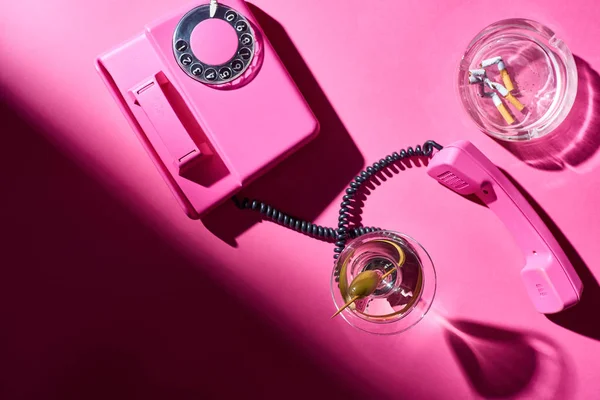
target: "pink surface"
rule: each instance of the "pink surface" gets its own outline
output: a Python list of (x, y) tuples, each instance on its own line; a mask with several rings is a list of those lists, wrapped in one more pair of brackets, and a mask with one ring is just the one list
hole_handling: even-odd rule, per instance
[[(298, 216), (329, 226), (337, 220), (337, 207), (346, 183), (364, 166), (393, 151), (431, 139), (446, 144), (459, 139), (470, 140), (512, 179), (538, 209), (582, 278), (585, 289), (580, 305), (549, 319), (532, 308), (521, 282), (522, 252), (495, 213), (440, 186), (416, 165), (392, 177), (368, 196), (361, 218), (366, 223), (406, 232), (425, 246), (436, 265), (439, 289), (431, 312), (421, 323), (399, 336), (379, 337), (361, 333), (341, 320), (329, 320), (334, 310), (329, 289), (332, 246), (254, 218), (226, 203), (202, 222), (189, 220), (177, 203), (94, 69), (95, 56), (140, 32), (144, 25), (178, 7), (186, 1), (79, 2), (72, 0), (49, 2), (25, 0), (0, 4), (0, 88), (10, 108), (3, 108), (3, 223), (5, 230), (0, 297), (3, 398), (102, 398), (221, 397), (258, 393), (270, 398), (315, 396), (309, 385), (325, 397), (351, 397), (345, 390), (368, 389), (373, 397), (430, 399), (495, 397), (593, 399), (600, 393), (600, 325), (596, 317), (600, 307), (598, 238), (600, 234), (599, 188), (600, 60), (596, 38), (600, 36), (600, 4), (591, 0), (569, 3), (558, 1), (446, 1), (392, 2), (255, 0), (253, 11), (321, 123), (321, 133), (315, 140), (244, 191)], [(561, 130), (538, 146), (500, 144), (477, 131), (460, 108), (455, 89), (457, 62), (470, 39), (486, 24), (506, 17), (530, 17), (553, 28), (576, 55), (581, 84), (574, 108)]]
[(191, 46), (192, 50), (201, 61), (209, 64), (218, 65), (226, 62), (235, 54), (238, 44), (238, 40), (237, 35), (233, 27), (224, 21), (216, 19), (209, 19), (197, 25), (192, 32), (191, 39)]

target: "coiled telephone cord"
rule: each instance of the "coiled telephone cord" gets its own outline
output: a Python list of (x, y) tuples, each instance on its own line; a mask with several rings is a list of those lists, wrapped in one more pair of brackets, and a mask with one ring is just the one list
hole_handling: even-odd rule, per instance
[(414, 157), (428, 157), (432, 154), (434, 149), (441, 150), (443, 146), (432, 140), (428, 140), (422, 146), (418, 145), (414, 148), (408, 147), (385, 157), (367, 167), (356, 176), (345, 191), (340, 208), (337, 228), (320, 226), (294, 217), (280, 211), (270, 205), (255, 199), (244, 198), (240, 200), (233, 196), (233, 200), (239, 209), (251, 209), (259, 212), (268, 219), (281, 225), (322, 240), (335, 241), (334, 259), (337, 259), (345, 247), (348, 239), (352, 239), (382, 229), (375, 227), (350, 227), (350, 219), (352, 215), (352, 211), (356, 209), (356, 201), (355, 197), (364, 183), (369, 182), (375, 174), (402, 160)]

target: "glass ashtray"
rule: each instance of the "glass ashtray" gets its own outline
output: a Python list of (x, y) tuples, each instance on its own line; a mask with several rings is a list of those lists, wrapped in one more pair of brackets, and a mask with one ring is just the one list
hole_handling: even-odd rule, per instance
[(399, 333), (406, 330), (418, 323), (426, 314), (430, 308), (436, 292), (436, 275), (432, 260), (422, 246), (414, 239), (406, 235), (391, 231), (379, 231), (363, 235), (350, 241), (341, 253), (335, 264), (331, 280), (331, 290), (335, 307), (339, 310), (352, 299), (349, 289), (357, 276), (365, 271), (376, 271), (382, 278), (372, 294), (355, 301), (339, 314), (351, 325), (366, 332), (383, 335)]
[(570, 112), (576, 96), (578, 76), (574, 58), (567, 45), (548, 28), (537, 22), (525, 19), (510, 19), (497, 22), (483, 29), (469, 44), (460, 62), (458, 74), (458, 91), (463, 107), (479, 129), (491, 136), (502, 140), (513, 141), (530, 140), (544, 136), (559, 126)]

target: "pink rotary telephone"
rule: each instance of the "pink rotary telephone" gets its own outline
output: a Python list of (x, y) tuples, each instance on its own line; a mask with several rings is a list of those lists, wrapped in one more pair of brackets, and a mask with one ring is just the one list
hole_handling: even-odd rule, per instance
[(196, 219), (205, 214), (295, 150), (315, 137), (319, 128), (318, 122), (243, 0), (195, 1), (195, 3), (145, 27), (145, 31), (96, 59), (97, 69), (176, 198), (189, 217)]

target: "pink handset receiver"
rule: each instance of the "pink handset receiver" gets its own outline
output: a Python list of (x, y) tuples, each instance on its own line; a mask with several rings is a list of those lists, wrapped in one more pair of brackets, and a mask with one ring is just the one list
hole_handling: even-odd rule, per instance
[(314, 115), (243, 0), (205, 1), (195, 2), (154, 23), (147, 25), (144, 32), (97, 58), (96, 65), (99, 73), (181, 206), (190, 218), (199, 218), (230, 197), (243, 187), (315, 137), (320, 127)]
[(462, 195), (475, 194), (504, 222), (525, 255), (526, 263), (520, 274), (528, 294), (536, 309), (541, 313), (548, 314), (555, 313), (574, 305), (580, 300), (583, 288), (583, 284), (572, 265), (554, 237), (538, 215), (519, 191), (493, 163), (471, 143), (467, 141), (458, 141), (444, 148), (433, 156), (428, 168), (428, 174), (450, 189)]

